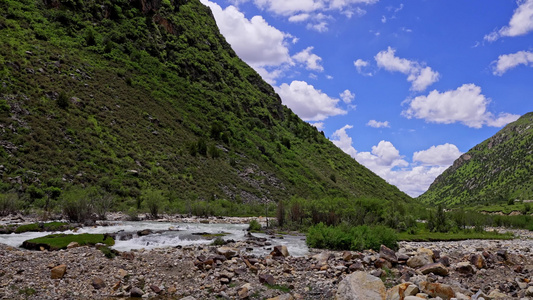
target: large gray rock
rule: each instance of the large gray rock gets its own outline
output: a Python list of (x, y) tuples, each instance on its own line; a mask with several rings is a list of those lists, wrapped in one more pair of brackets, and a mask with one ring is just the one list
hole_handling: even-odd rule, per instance
[(419, 268), (426, 265), (434, 263), (433, 257), (433, 253), (431, 250), (424, 248), (419, 248), (416, 255), (412, 257), (407, 261), (407, 265), (412, 268)]
[(386, 300), (386, 289), (381, 279), (363, 272), (359, 271), (349, 275), (343, 280), (341, 282), (338, 287), (336, 297), (337, 300)]
[(436, 274), (434, 275), (446, 276), (449, 274), (449, 270), (441, 263), (432, 263), (434, 264), (429, 264), (424, 266), (417, 270), (421, 272), (421, 273), (425, 275), (431, 273)]

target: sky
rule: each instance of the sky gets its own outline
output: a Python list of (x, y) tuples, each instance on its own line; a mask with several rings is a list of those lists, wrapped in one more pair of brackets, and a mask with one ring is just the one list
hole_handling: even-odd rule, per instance
[(533, 0), (412, 0), (403, 2), (396, 0), (200, 0), (211, 9), (221, 32), (240, 58), (249, 64), (276, 90), (283, 102), (304, 120), (317, 127), (338, 147), (387, 181), (413, 197), (423, 194), (432, 182), (461, 155), (525, 113), (533, 111)]

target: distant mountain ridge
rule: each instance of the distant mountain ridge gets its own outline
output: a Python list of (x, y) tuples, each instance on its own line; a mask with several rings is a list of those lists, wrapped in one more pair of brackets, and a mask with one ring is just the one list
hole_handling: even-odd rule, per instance
[(524, 115), (514, 122), (509, 124), (493, 136), (474, 147), (455, 161), (453, 165), (435, 179), (428, 191), (417, 198), (427, 203), (442, 203), (448, 205), (459, 205), (492, 204), (508, 201), (512, 199), (526, 200), (533, 199), (533, 111)]
[(16, 191), (31, 203), (73, 186), (99, 188), (125, 199), (136, 199), (146, 189), (164, 190), (169, 197), (196, 200), (226, 199), (237, 203), (278, 201), (295, 196), (306, 198), (331, 197), (371, 197), (393, 201), (409, 201), (410, 197), (373, 173), (336, 147), (314, 127), (303, 121), (284, 105), (273, 89), (251, 68), (239, 59), (219, 31), (210, 10), (197, 0), (99, 0), (89, 1), (67, 0), (5, 0), (0, 2), (0, 166), (0, 192)]

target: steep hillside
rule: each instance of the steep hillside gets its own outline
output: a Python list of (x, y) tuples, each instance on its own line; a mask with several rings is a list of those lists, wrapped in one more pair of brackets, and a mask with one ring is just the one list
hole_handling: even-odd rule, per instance
[(227, 199), (236, 203), (278, 201), (295, 195), (307, 198), (350, 196), (404, 201), (410, 198), (343, 153), (313, 127), (301, 120), (284, 105), (271, 87), (252, 69), (239, 59), (219, 32), (210, 10), (197, 0), (0, 0), (0, 146), (0, 192), (16, 191), (29, 203), (57, 195), (72, 186), (94, 187), (119, 196), (126, 204), (139, 198), (144, 190), (163, 190), (170, 197), (193, 200)]
[(447, 205), (457, 205), (492, 204), (506, 202), (510, 199), (528, 200), (533, 199), (533, 113), (528, 113), (515, 122), (509, 124), (492, 137), (476, 146), (456, 160), (453, 165), (437, 178), (426, 193), (418, 198), (426, 203), (443, 203)]

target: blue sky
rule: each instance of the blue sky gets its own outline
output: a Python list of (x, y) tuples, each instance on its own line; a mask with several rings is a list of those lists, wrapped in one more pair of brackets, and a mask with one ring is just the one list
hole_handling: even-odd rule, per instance
[(406, 2), (387, 0), (200, 0), (211, 8), (221, 32), (239, 56), (256, 70), (280, 94), (282, 101), (303, 119), (316, 126), (340, 148), (389, 182), (414, 197), (424, 192), (438, 175), (463, 153), (494, 134), (506, 124), (533, 110), (533, 0), (473, 0), (469, 1), (447, 0), (413, 0)]

